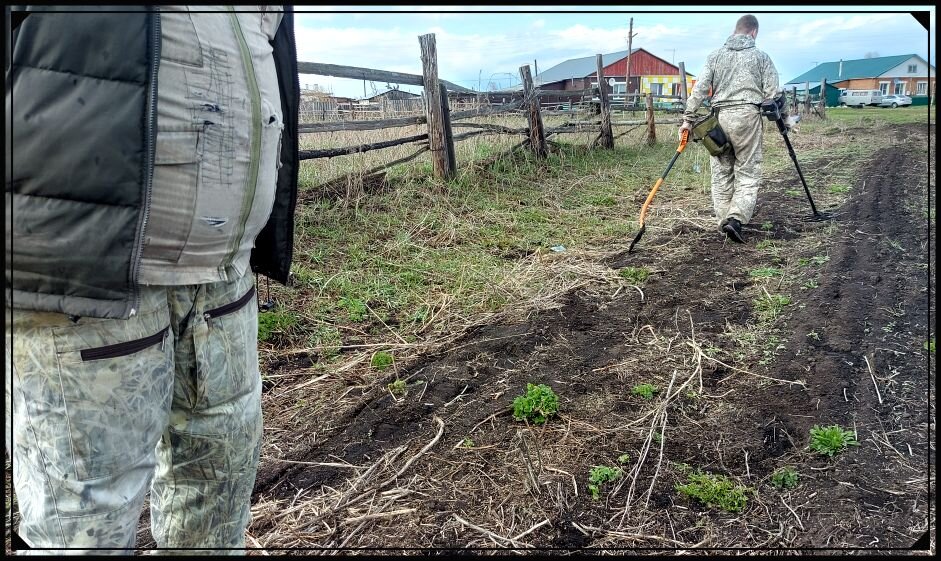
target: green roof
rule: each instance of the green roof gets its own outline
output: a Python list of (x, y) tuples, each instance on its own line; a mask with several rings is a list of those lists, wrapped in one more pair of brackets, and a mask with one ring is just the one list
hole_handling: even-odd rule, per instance
[(809, 81), (818, 82), (825, 77), (829, 83), (851, 79), (870, 78), (877, 77), (894, 67), (917, 55), (913, 54), (901, 55), (863, 59), (847, 60), (842, 61), (842, 74), (839, 68), (840, 62), (826, 62), (818, 65), (811, 70), (787, 82), (789, 84)]

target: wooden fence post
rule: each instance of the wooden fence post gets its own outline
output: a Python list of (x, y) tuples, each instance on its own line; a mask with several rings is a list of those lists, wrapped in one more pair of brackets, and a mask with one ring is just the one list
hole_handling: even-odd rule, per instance
[(440, 83), (440, 94), (442, 114), (442, 120), (444, 127), (444, 136), (445, 144), (448, 148), (447, 153), (447, 164), (451, 174), (455, 174), (457, 169), (456, 158), (450, 115), (450, 109), (446, 86)]
[(803, 105), (804, 105), (804, 114), (807, 115), (811, 112), (811, 104), (809, 88), (809, 80), (805, 84), (805, 97)]
[(656, 143), (656, 129), (654, 115), (654, 109), (652, 92), (646, 95), (646, 110), (648, 131), (647, 132), (647, 144), (652, 145)]
[(613, 148), (614, 146), (610, 109), (606, 86), (604, 79), (602, 56), (601, 54), (596, 54), (597, 78), (601, 111), (601, 131), (598, 140), (600, 144), (603, 148)]
[(792, 101), (793, 109), (792, 113), (795, 115), (799, 114), (799, 110), (797, 96), (797, 90), (796, 86), (792, 86)]
[(425, 95), (429, 142), (435, 176), (442, 179), (448, 179), (454, 176), (456, 171), (449, 163), (454, 161), (453, 154), (454, 149), (453, 142), (448, 145), (443, 109), (441, 101), (441, 87), (438, 76), (435, 34), (427, 34), (419, 36), (421, 51), (423, 82)]
[(524, 90), (524, 98), (529, 98), (528, 109), (529, 135), (531, 148), (537, 157), (544, 158), (547, 154), (545, 132), (541, 116), (539, 99), (535, 94), (530, 68), (528, 65), (524, 65), (519, 68)]
[(825, 112), (826, 108), (826, 79), (825, 77), (821, 79), (820, 86), (820, 99), (818, 105), (819, 110), (818, 113), (821, 119), (826, 120), (826, 114)]
[(685, 64), (681, 60), (678, 64), (680, 79), (680, 91), (681, 101), (683, 105), (685, 111), (685, 107), (688, 97), (688, 90), (686, 76)]

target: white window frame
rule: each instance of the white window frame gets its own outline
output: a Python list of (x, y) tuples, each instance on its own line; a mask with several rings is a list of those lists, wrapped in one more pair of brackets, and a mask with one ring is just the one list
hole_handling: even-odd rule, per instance
[(893, 89), (894, 95), (906, 95), (906, 82), (896, 82)]
[(917, 73), (918, 69), (917, 64), (911, 64), (907, 65), (907, 71), (908, 73), (913, 74)]
[[(663, 95), (663, 85), (665, 84), (659, 83), (650, 83), (649, 86), (649, 90), (652, 95), (657, 96)], [(660, 91), (654, 91), (655, 87)]]
[(889, 92), (891, 84), (891, 82), (887, 81), (880, 81), (879, 84), (879, 90), (883, 96), (887, 95), (891, 95), (887, 92)]
[(919, 95), (919, 96), (928, 94), (928, 81), (920, 81), (916, 82), (916, 86), (915, 95)]

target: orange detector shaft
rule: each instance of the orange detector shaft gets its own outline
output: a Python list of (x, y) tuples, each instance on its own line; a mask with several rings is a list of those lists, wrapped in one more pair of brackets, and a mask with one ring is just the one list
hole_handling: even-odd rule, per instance
[(646, 199), (642, 207), (639, 220), (640, 230), (630, 246), (628, 252), (632, 251), (634, 246), (641, 238), (645, 230), (645, 217), (650, 204), (659, 188), (663, 183), (667, 175), (686, 146), (689, 138), (689, 130), (682, 130), (680, 143), (675, 153), (662, 175), (656, 182)]

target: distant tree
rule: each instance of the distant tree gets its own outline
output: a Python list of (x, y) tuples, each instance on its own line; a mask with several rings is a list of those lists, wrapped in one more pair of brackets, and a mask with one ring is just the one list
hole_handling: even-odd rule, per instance
[(873, 58), (875, 58), (879, 57), (879, 53), (875, 51), (870, 51), (865, 53), (864, 58), (868, 59)]

